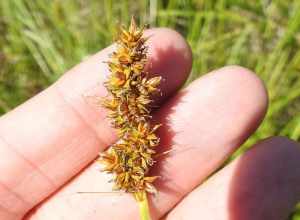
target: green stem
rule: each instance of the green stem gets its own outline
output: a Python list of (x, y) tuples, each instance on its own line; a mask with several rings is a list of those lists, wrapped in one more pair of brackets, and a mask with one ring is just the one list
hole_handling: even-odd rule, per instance
[(148, 201), (147, 196), (145, 191), (143, 194), (143, 199), (139, 201), (138, 202), (139, 207), (140, 215), (141, 220), (151, 220), (151, 216), (150, 214)]

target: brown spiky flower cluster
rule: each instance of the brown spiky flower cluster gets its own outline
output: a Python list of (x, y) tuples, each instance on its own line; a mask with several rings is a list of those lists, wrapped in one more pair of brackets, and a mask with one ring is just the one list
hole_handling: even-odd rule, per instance
[(155, 189), (152, 184), (157, 177), (155, 176), (149, 176), (149, 169), (154, 163), (153, 155), (155, 154), (155, 148), (159, 143), (159, 139), (154, 132), (161, 126), (159, 125), (150, 125), (151, 116), (150, 111), (152, 101), (151, 96), (159, 91), (158, 87), (162, 77), (157, 77), (149, 78), (148, 73), (145, 69), (147, 58), (147, 46), (145, 46), (146, 38), (142, 36), (144, 28), (138, 29), (133, 18), (128, 31), (122, 28), (118, 38), (116, 51), (111, 54), (111, 58), (108, 63), (111, 74), (105, 84), (109, 94), (103, 101), (103, 106), (109, 110), (109, 117), (112, 122), (112, 126), (118, 131), (119, 141), (111, 146), (108, 150), (100, 155), (100, 160), (105, 166), (104, 171), (114, 174), (115, 189), (120, 190), (134, 194), (135, 198), (139, 200), (145, 192), (155, 193)]

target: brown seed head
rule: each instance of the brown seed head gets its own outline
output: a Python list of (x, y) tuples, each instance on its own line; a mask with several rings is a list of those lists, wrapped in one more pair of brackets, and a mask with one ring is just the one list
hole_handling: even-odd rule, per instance
[(109, 149), (100, 155), (100, 162), (104, 164), (104, 171), (114, 174), (115, 189), (122, 190), (126, 192), (133, 193), (138, 200), (144, 191), (154, 193), (155, 189), (152, 184), (157, 177), (155, 176), (149, 176), (149, 171), (155, 162), (153, 156), (155, 153), (155, 148), (159, 143), (159, 138), (154, 134), (161, 125), (151, 125), (149, 119), (151, 118), (150, 111), (152, 100), (151, 96), (159, 91), (158, 87), (162, 77), (157, 77), (149, 78), (148, 73), (145, 69), (147, 58), (147, 46), (145, 45), (146, 39), (143, 35), (144, 28), (138, 28), (133, 18), (128, 30), (121, 28), (117, 43), (117, 50), (111, 54), (111, 59), (108, 63), (109, 69), (111, 74), (105, 84), (110, 95), (103, 100), (103, 106), (108, 109), (109, 113), (108, 117), (112, 120), (112, 126), (117, 129), (119, 137), (119, 141), (111, 146)]

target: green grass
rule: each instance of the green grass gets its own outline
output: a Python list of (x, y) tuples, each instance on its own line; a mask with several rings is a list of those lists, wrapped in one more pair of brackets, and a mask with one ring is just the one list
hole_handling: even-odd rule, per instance
[[(148, 23), (152, 26), (165, 26), (173, 28), (180, 32), (189, 42), (193, 50), (194, 60), (192, 73), (188, 82), (211, 70), (230, 64), (242, 65), (253, 70), (264, 80), (270, 94), (270, 108), (262, 125), (237, 154), (242, 153), (246, 148), (260, 139), (273, 135), (284, 135), (298, 141), (300, 137), (300, 7), (300, 1), (296, 0), (290, 1), (272, 0), (268, 1), (218, 0), (211, 1), (199, 0), (140, 1), (82, 0), (49, 1), (43, 0), (9, 0), (0, 2), (0, 114), (5, 113), (54, 82), (64, 72), (85, 58), (111, 43), (118, 24), (128, 22), (133, 13), (142, 23)], [(291, 219), (300, 220), (300, 207), (297, 212)]]

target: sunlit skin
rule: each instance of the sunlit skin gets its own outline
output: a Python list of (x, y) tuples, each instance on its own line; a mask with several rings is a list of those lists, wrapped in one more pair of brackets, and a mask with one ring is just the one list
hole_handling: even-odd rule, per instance
[[(251, 150), (203, 182), (209, 176), (250, 136), (259, 125), (266, 113), (268, 98), (263, 83), (250, 71), (242, 67), (230, 66), (214, 71), (196, 80), (185, 88), (178, 91), (190, 73), (192, 60), (190, 49), (184, 39), (177, 33), (168, 29), (161, 28), (148, 30), (145, 34), (151, 36), (148, 42), (149, 48), (149, 73), (160, 73), (165, 80), (161, 85), (162, 96), (157, 96), (155, 101), (158, 107), (152, 119), (165, 125), (159, 129), (161, 144), (158, 148), (161, 152), (170, 151), (170, 153), (162, 157), (154, 167), (153, 174), (163, 176), (154, 183), (159, 193), (150, 199), (151, 211), (154, 219), (189, 220), (197, 219), (222, 220), (286, 220), (295, 203), (300, 199), (300, 146), (295, 142), (284, 138), (272, 137), (255, 145)], [(111, 178), (98, 170), (96, 159), (99, 151), (103, 151), (117, 140), (116, 131), (110, 126), (105, 109), (87, 101), (86, 96), (106, 96), (106, 90), (103, 86), (104, 78), (99, 77), (99, 73), (108, 74), (107, 65), (101, 61), (107, 61), (114, 47), (108, 47), (69, 71), (53, 85), (14, 110), (0, 118), (0, 219), (11, 220), (23, 219), (40, 220), (66, 219), (79, 220), (91, 219), (116, 220), (124, 219), (133, 220), (138, 219), (138, 209), (132, 196), (127, 194), (110, 193), (113, 184), (107, 181)], [(85, 191), (104, 192), (99, 194), (78, 194)]]

